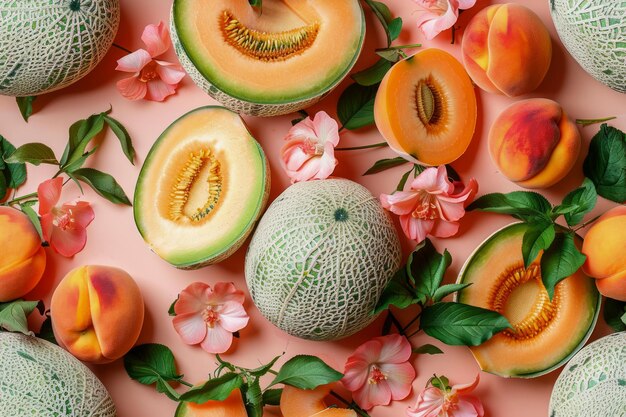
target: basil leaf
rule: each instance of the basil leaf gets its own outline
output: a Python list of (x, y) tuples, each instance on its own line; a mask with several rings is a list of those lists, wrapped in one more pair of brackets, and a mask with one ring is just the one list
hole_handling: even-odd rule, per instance
[(408, 163), (409, 161), (401, 157), (396, 157), (394, 158), (384, 159), (376, 161), (373, 166), (368, 169), (363, 175), (369, 175), (381, 172), (388, 169)]
[(461, 284), (449, 284), (441, 286), (437, 288), (433, 296), (433, 302), (439, 302), (445, 297), (449, 295), (457, 292), (471, 285), (471, 283), (465, 283)]
[[(4, 159), (14, 152), (16, 149), (12, 144), (1, 135), (0, 136), (0, 171), (1, 169), (0, 176), (4, 177), (4, 184), (9, 188), (15, 189), (22, 185), (26, 180), (27, 176), (26, 165), (23, 163), (6, 163), (5, 165)], [(0, 192), (0, 200), (5, 193)]]
[(129, 351), (124, 357), (124, 368), (131, 379), (135, 380), (144, 385), (150, 385), (160, 380), (165, 381), (178, 381), (183, 377), (177, 371), (174, 356), (172, 352), (167, 346), (159, 344), (150, 343), (136, 346)]
[(355, 73), (351, 75), (351, 78), (357, 83), (363, 86), (372, 86), (380, 83), (384, 77), (391, 67), (392, 63), (388, 59), (381, 58), (372, 66), (361, 71)]
[(575, 273), (583, 264), (586, 258), (578, 249), (575, 244), (574, 233), (569, 233), (560, 232), (556, 234), (552, 245), (544, 251), (540, 261), (542, 280), (550, 298), (552, 301), (555, 286), (562, 280)]
[(597, 134), (591, 139), (588, 154), (583, 164), (583, 169), (585, 176), (589, 178), (595, 186), (598, 194), (603, 197), (618, 203), (626, 202), (626, 134), (616, 128), (603, 124)]
[(91, 188), (104, 198), (116, 204), (132, 205), (122, 188), (112, 176), (103, 172), (90, 168), (83, 168), (73, 171), (72, 173), (76, 178), (91, 186)]
[(528, 268), (537, 257), (541, 251), (547, 249), (553, 243), (555, 236), (555, 227), (553, 223), (540, 222), (528, 224), (528, 228), (524, 234), (522, 245), (522, 254), (525, 268)]
[(33, 114), (33, 103), (37, 98), (37, 96), (26, 96), (24, 97), (16, 97), (16, 101), (21, 114), (25, 122), (28, 122), (29, 117)]
[(348, 86), (343, 92), (339, 98), (337, 106), (337, 115), (344, 128), (351, 130), (374, 124), (374, 112), (373, 112), (375, 96), (376, 96), (377, 86), (366, 87), (355, 83)]
[(233, 372), (229, 372), (217, 378), (210, 379), (200, 386), (192, 388), (180, 396), (180, 400), (202, 404), (210, 400), (217, 401), (223, 401), (231, 394), (233, 390), (241, 388), (243, 383), (241, 376)]
[(397, 39), (400, 35), (403, 23), (402, 18), (398, 17), (389, 22), (388, 25), (388, 29), (390, 37), (392, 41)]
[(440, 302), (424, 308), (420, 320), (421, 326), (425, 333), (449, 345), (456, 345), (477, 346), (488, 340), (496, 333), (510, 327), (508, 320), (497, 312), (469, 305), (452, 302)]
[(340, 380), (344, 375), (330, 367), (319, 358), (314, 356), (306, 355), (297, 355), (284, 363), (280, 370), (270, 385), (270, 387), (280, 383), (302, 389), (313, 389), (321, 385), (328, 384)]
[(439, 254), (429, 239), (426, 239), (418, 245), (410, 255), (406, 265), (408, 277), (415, 286), (415, 296), (423, 305), (429, 299), (433, 298), (443, 279), (446, 270), (451, 263), (452, 259), (448, 251), (445, 249), (443, 254)]
[(593, 182), (586, 177), (581, 187), (572, 191), (566, 195), (560, 207), (569, 208), (569, 210), (563, 214), (568, 226), (574, 226), (580, 223), (586, 214), (590, 212), (595, 207), (597, 200), (597, 194)]
[(552, 206), (546, 198), (536, 192), (522, 191), (517, 191), (506, 194), (496, 193), (486, 194), (477, 199), (467, 207), (467, 211), (476, 210), (504, 214), (508, 214), (521, 220), (528, 221), (544, 220), (550, 223), (551, 219), (548, 214), (551, 212)]
[(626, 302), (616, 300), (608, 298), (605, 298), (604, 311), (603, 316), (606, 323), (612, 328), (614, 332), (620, 332), (626, 330)]
[(42, 143), (28, 143), (18, 148), (4, 160), (8, 163), (30, 163), (37, 166), (43, 163), (46, 164), (51, 164), (58, 165), (59, 163), (56, 158), (52, 149)]
[(0, 303), (0, 328), (10, 332), (17, 332), (32, 336), (34, 333), (28, 329), (27, 316), (36, 309), (39, 303), (38, 301), (23, 301), (22, 299), (4, 303)]
[(246, 409), (248, 417), (261, 417), (263, 414), (263, 395), (258, 377), (252, 377), (247, 380), (246, 384), (241, 387), (244, 401), (244, 405)]
[(382, 311), (387, 309), (392, 305), (402, 309), (406, 308), (418, 301), (414, 294), (414, 290), (408, 281), (406, 269), (403, 268), (398, 271), (386, 285), (382, 293), (372, 314), (377, 315)]
[(134, 165), (134, 161), (136, 153), (132, 143), (131, 137), (126, 129), (120, 122), (113, 118), (105, 114), (104, 120), (119, 140), (123, 151), (129, 161)]
[(44, 241), (40, 219), (36, 212), (35, 212), (31, 206), (22, 204), (20, 207), (21, 211), (26, 214), (29, 219), (35, 228), (41, 240)]
[(283, 390), (284, 389), (268, 389), (263, 392), (263, 403), (267, 405), (277, 406), (280, 405), (280, 401)]
[(441, 354), (445, 353), (439, 348), (431, 344), (425, 344), (423, 345), (412, 349), (413, 354), (414, 353), (421, 354), (428, 354), (430, 355)]

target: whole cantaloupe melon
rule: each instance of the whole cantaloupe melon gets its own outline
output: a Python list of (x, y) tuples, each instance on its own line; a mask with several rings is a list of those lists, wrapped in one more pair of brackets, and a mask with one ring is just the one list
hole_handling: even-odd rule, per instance
[(552, 17), (559, 36), (568, 51), (582, 67), (587, 72), (599, 81), (620, 92), (626, 92), (626, 2), (618, 0), (550, 0), (550, 8)]
[(402, 255), (399, 241), (394, 226), (376, 198), (365, 187), (345, 179), (326, 180), (296, 183), (285, 190), (271, 205), (261, 220), (248, 249), (245, 270), (248, 287), (253, 300), (260, 311), (270, 322), (291, 335), (312, 340), (333, 340), (348, 336), (362, 329), (374, 319), (372, 312), (385, 286), (400, 265)]
[(590, 344), (577, 353), (566, 366), (557, 380), (552, 391), (549, 408), (549, 417), (626, 417), (626, 331), (606, 336)]
[(46, 417), (50, 416), (63, 417), (112, 417), (116, 415), (115, 406), (105, 387), (87, 367), (63, 349), (42, 339), (15, 333), (0, 332), (0, 417), (20, 417), (31, 416)]
[(80, 79), (92, 70), (104, 56), (110, 47), (117, 32), (120, 16), (119, 0), (5, 0), (0, 3), (0, 94), (11, 96), (29, 96), (42, 94), (65, 87)]

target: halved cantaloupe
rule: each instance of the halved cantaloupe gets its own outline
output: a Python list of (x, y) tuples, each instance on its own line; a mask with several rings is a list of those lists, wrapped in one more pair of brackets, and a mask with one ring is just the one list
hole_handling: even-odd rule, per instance
[(241, 393), (239, 389), (235, 389), (225, 401), (208, 401), (202, 404), (181, 401), (176, 410), (175, 417), (248, 417), (243, 401)]
[(285, 386), (282, 393), (280, 403), (280, 410), (283, 417), (356, 417), (356, 413), (352, 410), (343, 408), (329, 408), (325, 400), (329, 395), (331, 391), (331, 385), (323, 385), (311, 390), (305, 390), (289, 386)]
[(134, 214), (137, 227), (150, 248), (162, 258), (176, 267), (186, 269), (196, 268), (217, 262), (229, 256), (242, 245), (261, 213), (267, 201), (270, 185), (269, 167), (261, 147), (251, 135), (240, 117), (231, 111), (222, 107), (209, 106), (194, 110), (184, 115), (168, 127), (154, 144), (145, 161), (138, 179), (134, 199)]
[(376, 96), (374, 109), (375, 121), (378, 129), (393, 150), (410, 161), (428, 165), (438, 165), (450, 163), (458, 158), (466, 151), (474, 134), (477, 114), (477, 104), (473, 85), (463, 66), (450, 54), (442, 50), (431, 48), (420, 52), (395, 64), (387, 73), (381, 83)]
[(261, 116), (269, 116), (289, 113), (306, 107), (318, 101), (346, 76), (358, 58), (364, 40), (365, 26), (363, 11), (358, 0), (264, 0), (261, 12), (250, 6), (248, 0), (175, 0), (172, 8), (171, 29), (174, 46), (180, 61), (196, 84), (225, 106), (238, 112)]
[(482, 370), (505, 377), (536, 377), (547, 373), (559, 367), (572, 357), (584, 344), (594, 328), (599, 312), (600, 298), (593, 281), (580, 270), (556, 285), (554, 295), (551, 302), (542, 283), (538, 258), (525, 270), (522, 255), (522, 238), (528, 226), (522, 223), (507, 226), (493, 234), (475, 250), (463, 267), (457, 282), (473, 284), (458, 293), (456, 301), (500, 312), (508, 319), (513, 328), (503, 331), (481, 345), (470, 349)]

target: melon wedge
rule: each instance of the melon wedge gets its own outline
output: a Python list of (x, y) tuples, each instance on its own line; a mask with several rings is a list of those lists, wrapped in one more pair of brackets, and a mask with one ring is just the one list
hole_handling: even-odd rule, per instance
[(456, 301), (500, 312), (507, 318), (513, 327), (497, 334), (493, 338), (471, 350), (482, 370), (505, 377), (536, 377), (550, 372), (567, 362), (584, 344), (591, 334), (598, 316), (601, 299), (592, 279), (580, 270), (556, 285), (554, 297), (551, 302), (542, 283), (538, 257), (528, 268), (524, 268), (522, 254), (522, 239), (528, 225), (520, 223), (507, 226), (493, 234), (474, 251), (463, 267), (457, 282), (473, 284), (458, 293)]
[(155, 143), (147, 156), (139, 176), (134, 197), (134, 217), (139, 231), (151, 249), (170, 264), (183, 269), (198, 268), (221, 260), (229, 256), (241, 246), (261, 214), (268, 198), (270, 185), (269, 168), (261, 147), (251, 135), (240, 117), (235, 113), (222, 107), (209, 106), (194, 110), (184, 115), (167, 128)]
[(474, 134), (477, 115), (477, 105), (473, 85), (463, 66), (450, 54), (440, 49), (432, 48), (420, 52), (395, 64), (387, 73), (381, 83), (376, 96), (374, 110), (376, 126), (391, 148), (407, 160), (425, 165), (439, 165), (453, 162), (465, 152)]
[(306, 107), (318, 101), (346, 76), (358, 58), (364, 40), (365, 23), (362, 9), (358, 0), (263, 0), (262, 12), (250, 6), (248, 0), (175, 0), (172, 7), (171, 28), (172, 38), (179, 60), (196, 84), (225, 106), (238, 112), (261, 116), (269, 116), (289, 113)]

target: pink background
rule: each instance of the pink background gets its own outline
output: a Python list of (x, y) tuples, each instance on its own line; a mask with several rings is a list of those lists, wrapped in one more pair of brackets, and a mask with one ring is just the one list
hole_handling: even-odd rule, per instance
[[(88, 190), (84, 198), (93, 204), (97, 216), (88, 230), (89, 239), (85, 250), (70, 260), (50, 252), (45, 278), (30, 298), (43, 298), (48, 302), (54, 286), (71, 268), (85, 264), (114, 265), (127, 270), (140, 285), (146, 302), (146, 318), (140, 341), (164, 343), (175, 352), (180, 372), (190, 381), (199, 382), (215, 367), (214, 358), (200, 348), (184, 345), (174, 331), (167, 310), (179, 291), (194, 281), (233, 281), (240, 288), (245, 289), (243, 266), (246, 246), (221, 264), (196, 271), (179, 271), (168, 265), (148, 250), (135, 227), (131, 208), (111, 204)], [(107, 134), (98, 153), (89, 162), (90, 166), (113, 173), (131, 199), (139, 169), (152, 143), (171, 122), (187, 111), (214, 102), (186, 77), (177, 94), (163, 103), (126, 101), (116, 90), (115, 82), (125, 76), (114, 70), (116, 60), (125, 53), (113, 47), (97, 69), (77, 83), (61, 91), (40, 97), (34, 106), (37, 112), (27, 124), (22, 122), (13, 98), (0, 97), (0, 133), (17, 145), (30, 141), (46, 142), (60, 155), (67, 141), (67, 130), (72, 122), (113, 106), (113, 116), (125, 124), (133, 138), (139, 156), (134, 167), (124, 157), (114, 136)], [(626, 97), (597, 82), (585, 73), (568, 54), (558, 39), (550, 18), (547, 0), (517, 1), (528, 5), (541, 17), (552, 35), (554, 50), (552, 67), (542, 85), (530, 96), (551, 98), (561, 103), (571, 118), (592, 118), (619, 115), (611, 124), (626, 131)], [(285, 350), (285, 359), (300, 353), (320, 354), (333, 366), (341, 370), (347, 357), (359, 344), (380, 333), (382, 317), (360, 334), (343, 341), (322, 343), (299, 340), (283, 333), (267, 323), (248, 299), (246, 306), (251, 316), (251, 322), (225, 358), (243, 366), (257, 366)], [(483, 372), (478, 392), (489, 416), (525, 417), (547, 415), (549, 396), (558, 371), (546, 376), (530, 380), (506, 380)], [(481, 193), (510, 191), (518, 188), (498, 173), (488, 156), (486, 138), (489, 126), (502, 109), (515, 100), (477, 90), (479, 115), (475, 138), (466, 154), (453, 164), (464, 179), (477, 178)], [(116, 403), (119, 417), (142, 416), (168, 417), (173, 415), (176, 404), (154, 390), (130, 380), (119, 360), (108, 365), (92, 367), (107, 387)], [(443, 349), (446, 355), (413, 357), (418, 375), (413, 385), (418, 392), (433, 373), (446, 374), (454, 384), (470, 381), (479, 370), (468, 349), (461, 347), (449, 347), (421, 333), (412, 339), (413, 344), (433, 343)], [(448, 248), (454, 258), (445, 280), (452, 282), (469, 253), (494, 230), (512, 221), (510, 217), (471, 212), (463, 220), (459, 236), (434, 242), (439, 249)], [(374, 195), (391, 192), (406, 168), (401, 167), (368, 177), (360, 176), (375, 160), (395, 156), (388, 148), (338, 154), (339, 164), (334, 175), (354, 179), (369, 188)], [(147, 0), (122, 0), (122, 19), (116, 42), (132, 50), (141, 47), (140, 36), (145, 24), (167, 21), (170, 2)], [(272, 199), (290, 184), (280, 167), (278, 153), (293, 116), (289, 115), (270, 119), (244, 117), (250, 129), (265, 149), (272, 169)], [(457, 32), (457, 43), (451, 46), (449, 32), (441, 34), (436, 41), (425, 41), (413, 22), (416, 8), (411, 0), (387, 0), (394, 14), (404, 19), (405, 27), (397, 44), (422, 42), (424, 47), (438, 46), (459, 57), (462, 30)], [(554, 204), (582, 181), (582, 163), (589, 140), (599, 128), (594, 126), (581, 129), (585, 144), (582, 154), (566, 180), (543, 192)], [(356, 69), (365, 68), (375, 61), (374, 48), (384, 46), (381, 30), (368, 12), (368, 33), (365, 47)], [(382, 141), (374, 127), (342, 134), (340, 146), (356, 146)], [(416, 399), (415, 391), (408, 399), (388, 407), (377, 407), (371, 413), (372, 417), (400, 416)], [(21, 194), (34, 191), (39, 182), (54, 173), (52, 167), (29, 167), (29, 182), (20, 190)], [(349, 81), (346, 81), (321, 104), (310, 109), (310, 114), (323, 108), (334, 116), (336, 100)], [(462, 28), (477, 11), (492, 2), (479, 0), (474, 9), (462, 14), (458, 22)], [(79, 197), (80, 193), (72, 183), (64, 189), (63, 201)], [(612, 207), (612, 203), (600, 198), (592, 216)], [(592, 338), (609, 333), (601, 319)], [(413, 312), (405, 312), (399, 315), (406, 324)], [(403, 241), (407, 253), (413, 244)], [(175, 60), (171, 50), (167, 58)]]

